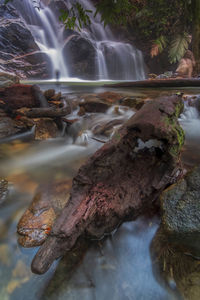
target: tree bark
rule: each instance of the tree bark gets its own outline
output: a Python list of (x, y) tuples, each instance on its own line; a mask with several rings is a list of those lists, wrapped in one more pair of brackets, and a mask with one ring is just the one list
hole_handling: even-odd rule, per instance
[(51, 107), (45, 108), (30, 108), (32, 109), (27, 108), (23, 108), (16, 111), (17, 114), (25, 116), (29, 118), (52, 118), (63, 117), (71, 113), (71, 108), (68, 106), (61, 108), (55, 108)]
[(107, 143), (94, 154), (79, 170), (73, 181), (73, 184), (69, 201), (56, 221), (49, 236), (36, 255), (32, 263), (32, 271), (39, 274), (46, 272), (54, 260), (70, 250), (75, 244), (79, 237), (91, 237), (100, 238), (109, 233), (116, 228), (124, 221), (134, 220), (138, 216), (154, 208), (155, 210), (156, 201), (164, 188), (175, 181), (181, 175), (181, 169), (179, 161), (179, 155), (181, 147), (184, 141), (184, 134), (178, 123), (177, 118), (184, 107), (180, 96), (171, 96), (146, 103), (113, 137), (112, 140)]
[(195, 68), (198, 75), (200, 72), (200, 0), (192, 0), (193, 21), (192, 27), (193, 25), (192, 42), (192, 48), (193, 52), (196, 62), (196, 66)]

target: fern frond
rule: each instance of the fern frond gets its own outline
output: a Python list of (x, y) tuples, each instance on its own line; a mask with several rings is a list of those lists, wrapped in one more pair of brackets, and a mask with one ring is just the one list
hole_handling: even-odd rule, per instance
[(161, 36), (153, 42), (153, 45), (152, 45), (150, 53), (152, 58), (155, 56), (156, 56), (162, 52), (166, 46), (167, 45), (167, 41), (166, 37), (162, 35), (163, 36)]
[(191, 38), (189, 34), (185, 32), (182, 34), (180, 34), (176, 36), (174, 40), (172, 40), (169, 50), (169, 57), (170, 63), (175, 63), (181, 59), (184, 55), (186, 51), (188, 48), (189, 44), (191, 40)]

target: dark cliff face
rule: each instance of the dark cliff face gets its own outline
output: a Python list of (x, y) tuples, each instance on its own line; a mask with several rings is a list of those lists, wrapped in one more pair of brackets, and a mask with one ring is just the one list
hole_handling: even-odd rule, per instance
[[(3, 1), (0, 0), (0, 14), (2, 17), (0, 21), (0, 70), (7, 71), (17, 74), (20, 78), (39, 78), (44, 79), (52, 77), (52, 63), (47, 54), (41, 52), (37, 44), (36, 43), (32, 34), (28, 27), (29, 24), (40, 25), (40, 20), (32, 16), (31, 13), (26, 12), (26, 7), (21, 3), (13, 2), (14, 6), (16, 4), (17, 10), (11, 4), (3, 5)], [(69, 66), (69, 77), (83, 77), (89, 79), (94, 79), (95, 75), (95, 69), (96, 63), (95, 50), (92, 44), (86, 39), (80, 36), (80, 33), (70, 30), (63, 30), (63, 40), (64, 42), (63, 53), (66, 62)], [(50, 2), (49, 7), (54, 13), (59, 22), (60, 9), (67, 9), (67, 8), (64, 1)], [(24, 17), (24, 20), (20, 15), (21, 13)], [(70, 36), (73, 37), (68, 41)]]
[(1, 14), (0, 25), (0, 69), (4, 71), (8, 71), (16, 74), (21, 78), (45, 76), (47, 77), (49, 72), (49, 61), (45, 54), (40, 53), (39, 48), (35, 42), (33, 37), (30, 31), (15, 9), (10, 5), (3, 5), (2, 6), (0, 2), (0, 16)]

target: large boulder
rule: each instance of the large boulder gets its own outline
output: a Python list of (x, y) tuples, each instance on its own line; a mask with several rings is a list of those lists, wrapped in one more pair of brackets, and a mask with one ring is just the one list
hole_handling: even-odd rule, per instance
[(0, 96), (1, 100), (0, 107), (3, 106), (3, 108), (10, 112), (14, 109), (17, 109), (25, 107), (29, 108), (42, 106), (41, 100), (43, 100), (43, 95), (41, 91), (39, 90), (37, 86), (33, 85), (16, 84), (14, 85), (0, 89)]
[(0, 20), (0, 37), (1, 35), (0, 44), (0, 70), (5, 71), (13, 72), (23, 78), (29, 77), (33, 78), (38, 77), (43, 77), (47, 78), (50, 74), (50, 62), (47, 55), (45, 53), (41, 53), (40, 50), (33, 37), (32, 34), (28, 28), (25, 23), (14, 8), (9, 5), (0, 5), (0, 15), (2, 16)]
[(96, 59), (96, 51), (93, 44), (88, 40), (84, 38), (79, 35), (75, 34), (69, 39), (67, 39), (66, 43), (63, 49), (63, 53), (65, 57), (66, 64), (68, 65), (69, 75), (69, 76), (74, 77), (78, 77), (86, 79), (95, 79)]
[(175, 244), (184, 246), (195, 255), (200, 255), (200, 189), (200, 167), (196, 167), (195, 169), (187, 174), (184, 179), (183, 179), (176, 184), (170, 187), (162, 194), (161, 201), (161, 205), (163, 213), (162, 222), (162, 226), (164, 231)]

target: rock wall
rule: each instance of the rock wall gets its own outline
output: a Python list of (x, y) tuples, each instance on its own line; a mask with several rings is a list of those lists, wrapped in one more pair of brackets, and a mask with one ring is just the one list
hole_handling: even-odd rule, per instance
[(43, 53), (40, 52), (39, 48), (35, 42), (33, 37), (30, 31), (23, 20), (20, 17), (16, 10), (9, 5), (3, 5), (1, 0), (0, 5), (0, 14), (2, 17), (0, 20), (0, 70), (12, 72), (16, 74), (21, 78), (25, 78), (48, 77), (50, 63), (47, 56)]

